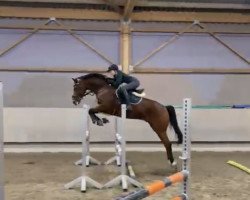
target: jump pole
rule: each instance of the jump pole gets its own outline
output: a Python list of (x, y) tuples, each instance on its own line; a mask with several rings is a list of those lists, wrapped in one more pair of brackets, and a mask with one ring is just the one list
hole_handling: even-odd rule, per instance
[(1, 81), (0, 83), (0, 200), (4, 200), (4, 168), (4, 152), (3, 131), (3, 85)]
[(124, 191), (125, 191), (128, 189), (128, 185), (129, 183), (133, 185), (138, 187), (142, 187), (142, 184), (127, 175), (126, 162), (126, 149), (125, 130), (126, 111), (126, 105), (122, 104), (121, 107), (121, 117), (117, 119), (117, 130), (120, 135), (121, 151), (121, 163), (120, 172), (121, 174), (115, 178), (105, 184), (103, 187), (107, 188), (112, 187), (116, 185), (120, 185), (121, 184)]
[(68, 183), (63, 186), (67, 189), (70, 189), (75, 187), (80, 186), (82, 192), (86, 192), (87, 187), (88, 185), (100, 189), (102, 188), (102, 185), (88, 176), (86, 174), (86, 167), (87, 169), (86, 160), (88, 151), (88, 147), (87, 142), (88, 144), (87, 137), (89, 135), (89, 131), (88, 114), (89, 106), (85, 105), (83, 107), (83, 130), (82, 147), (82, 167), (81, 165), (82, 172), (81, 176)]
[(172, 198), (172, 200), (189, 200), (190, 198), (189, 184), (190, 178), (190, 169), (191, 147), (191, 140), (189, 128), (190, 126), (189, 124), (191, 108), (191, 99), (187, 98), (186, 97), (183, 101), (183, 113), (182, 117), (183, 131), (183, 144), (182, 155), (180, 158), (182, 161), (182, 171), (174, 174), (160, 181), (156, 181), (142, 189), (137, 190), (128, 194), (128, 195), (116, 198), (116, 200), (137, 200), (145, 198), (175, 183), (182, 182), (182, 188), (181, 195), (180, 195), (176, 197)]
[(249, 174), (250, 174), (250, 168), (247, 167), (241, 164), (231, 160), (230, 159), (227, 163), (239, 169), (240, 169), (245, 172)]
[(184, 181), (188, 176), (188, 171), (185, 171), (184, 169), (184, 171), (176, 173), (168, 177), (167, 177), (163, 180), (159, 180), (152, 183), (144, 188), (138, 190), (130, 193), (124, 197), (117, 198), (116, 200), (138, 200), (143, 199), (147, 197), (152, 195), (157, 192), (176, 183)]

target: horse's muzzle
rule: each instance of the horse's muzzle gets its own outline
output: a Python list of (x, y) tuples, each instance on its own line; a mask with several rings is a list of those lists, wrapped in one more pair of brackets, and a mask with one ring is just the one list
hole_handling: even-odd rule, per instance
[(72, 96), (72, 100), (74, 105), (78, 105), (80, 102), (81, 100), (82, 99), (76, 96)]

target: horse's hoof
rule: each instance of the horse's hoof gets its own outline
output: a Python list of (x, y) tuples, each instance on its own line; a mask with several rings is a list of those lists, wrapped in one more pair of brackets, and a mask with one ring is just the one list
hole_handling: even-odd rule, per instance
[(177, 162), (175, 161), (174, 160), (172, 164), (171, 162), (171, 165), (172, 167), (176, 167), (177, 166)]
[(98, 126), (103, 126), (104, 125), (102, 120), (98, 120), (97, 123)]
[(170, 162), (171, 168), (175, 170), (176, 172), (178, 170), (177, 166), (177, 162), (175, 161), (171, 162), (173, 163)]
[(105, 124), (110, 122), (109, 121), (107, 118), (102, 118), (102, 122)]

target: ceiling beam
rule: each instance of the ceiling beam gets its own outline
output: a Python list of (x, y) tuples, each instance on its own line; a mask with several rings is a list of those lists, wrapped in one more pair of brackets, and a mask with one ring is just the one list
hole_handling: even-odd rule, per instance
[[(109, 20), (120, 21), (121, 16), (117, 13), (108, 11), (84, 9), (47, 8), (42, 8), (20, 7), (12, 7), (0, 6), (0, 17), (25, 18), (48, 18), (53, 17), (61, 19), (71, 19), (94, 20)], [(134, 21), (146, 21), (170, 22), (192, 22), (195, 20), (199, 20), (200, 22), (225, 23), (246, 23), (250, 24), (250, 15), (238, 13), (204, 12), (170, 12), (148, 11), (144, 11), (142, 12), (133, 12), (131, 15), (131, 19)]]
[(122, 15), (123, 11), (119, 6), (123, 6), (124, 5), (126, 0), (0, 0), (0, 2), (9, 2), (13, 4), (11, 5), (16, 5), (14, 4), (18, 2), (21, 3), (42, 3), (47, 4), (45, 3), (54, 4), (74, 4), (78, 5), (80, 4), (84, 5), (85, 4), (102, 5), (106, 5), (110, 6), (113, 10)]
[[(27, 31), (38, 28), (38, 26), (40, 30), (47, 30), (52, 31), (65, 30), (65, 28), (70, 29), (74, 31), (89, 31), (110, 32), (119, 32), (120, 28), (121, 27), (111, 27), (113, 28), (107, 27), (104, 23), (103, 26), (97, 27), (96, 27), (88, 25), (73, 25), (69, 26), (64, 24), (64, 28), (56, 25), (42, 26), (43, 25), (36, 26), (38, 25), (31, 25), (27, 24), (23, 25), (1, 25), (0, 23), (0, 29), (8, 29), (27, 30)], [(139, 28), (135, 28), (131, 27), (131, 32), (141, 33), (176, 33), (180, 32), (180, 28), (166, 28), (162, 27), (162, 28), (149, 27)], [(209, 30), (217, 34), (250, 34), (250, 28), (243, 26), (246, 28), (240, 28), (234, 29), (230, 28), (224, 29), (226, 28), (221, 28), (212, 29), (210, 26)], [(195, 33), (202, 34), (207, 32), (203, 29), (194, 29), (196, 30), (191, 29), (193, 30), (188, 30), (184, 33)]]
[(114, 9), (117, 13), (122, 14), (122, 10), (115, 2), (117, 1), (113, 0), (102, 0), (102, 1)]
[(141, 12), (136, 12), (132, 13), (131, 19), (134, 21), (141, 21), (162, 22), (192, 22), (196, 20), (201, 21), (199, 22), (214, 23), (245, 23), (250, 24), (250, 15), (240, 13), (236, 13), (208, 12), (174, 12), (154, 11), (145, 11)]
[[(79, 26), (81, 25), (75, 26), (67, 26), (61, 27), (57, 25), (49, 25), (51, 26), (43, 25), (22, 25), (1, 25), (0, 23), (0, 29), (17, 29), (22, 30), (22, 29), (26, 30), (30, 30), (34, 29), (39, 28), (39, 30), (47, 30), (51, 31), (55, 30), (57, 31), (61, 30), (70, 29), (74, 31), (90, 31), (107, 32), (119, 32), (119, 27), (115, 28), (111, 28), (104, 26), (97, 28), (99, 27), (87, 26)], [(235, 33), (242, 33), (238, 31)], [(232, 32), (234, 33), (236, 32)], [(244, 31), (243, 33), (245, 33)]]
[[(236, 3), (200, 3), (180, 2), (176, 2), (173, 0), (169, 2), (170, 1), (162, 1), (156, 0), (152, 1), (144, 0), (140, 0), (135, 3), (135, 6), (142, 7), (151, 7), (172, 8), (185, 8), (189, 9), (193, 8), (200, 9), (221, 9), (242, 10), (248, 10), (250, 9), (250, 5), (248, 4)], [(81, 4), (102, 4), (111, 2), (111, 4), (109, 5), (115, 4), (115, 6), (124, 6), (126, 2), (126, 0), (0, 0), (3, 2), (23, 2), (23, 3), (27, 2), (32, 3), (30, 2), (51, 3), (62, 3)], [(134, 1), (136, 0), (131, 0)]]
[[(38, 28), (41, 30), (61, 30), (70, 29), (76, 31), (88, 31), (109, 32), (119, 32), (120, 28), (118, 27), (109, 28), (104, 25), (100, 27), (86, 26), (74, 25), (61, 27), (56, 25), (44, 26), (46, 25), (30, 25), (26, 24), (22, 25), (1, 25), (0, 23), (0, 29), (17, 29), (22, 30), (22, 29), (26, 30), (30, 30)], [(148, 27), (145, 27), (141, 28), (131, 28), (131, 32), (135, 32), (140, 33), (140, 32), (147, 33), (176, 33), (180, 32), (180, 28), (162, 28)], [(210, 26), (209, 30), (217, 34), (250, 34), (250, 28), (238, 29), (227, 29), (221, 28), (212, 29)], [(202, 29), (199, 29), (195, 30), (188, 30), (184, 33), (197, 33), (199, 34), (206, 33), (206, 31)]]
[(103, 1), (101, 0), (2, 0), (0, 1), (7, 2), (25, 2), (23, 3), (27, 2), (32, 3), (33, 1), (33, 3), (37, 2), (42, 3), (69, 3), (84, 4), (103, 4)]
[(226, 69), (222, 67), (218, 67), (200, 68), (185, 68), (185, 67), (178, 69), (174, 68), (161, 68), (163, 69), (158, 68), (154, 68), (146, 66), (142, 68), (141, 67), (135, 68), (134, 69), (133, 73), (158, 74), (250, 74), (250, 69), (246, 68), (247, 69), (239, 68)]
[(173, 2), (163, 1), (155, 1), (141, 0), (136, 3), (136, 6), (141, 7), (152, 7), (171, 8), (187, 8), (206, 9), (224, 9), (243, 10), (250, 9), (250, 5), (249, 4), (231, 3), (197, 3), (181, 2), (177, 2), (171, 1)]
[(114, 20), (119, 21), (121, 16), (117, 13), (108, 11), (97, 10), (85, 9), (75, 9), (53, 8), (41, 8), (19, 7), (1, 7), (0, 5), (0, 17), (4, 17), (31, 18), (49, 18), (53, 17), (61, 19), (71, 19), (102, 20)]
[(133, 11), (135, 5), (137, 1), (138, 0), (127, 0), (126, 5), (125, 3), (124, 9), (123, 20), (125, 21), (129, 21), (130, 18)]
[[(185, 67), (178, 69), (174, 67), (170, 68), (161, 68), (161, 69), (156, 67), (154, 68), (146, 66), (147, 67), (139, 68), (134, 68), (133, 72), (131, 73), (148, 74), (250, 74), (250, 69), (236, 68), (229, 69), (225, 69), (222, 67), (197, 68), (187, 68)], [(4, 66), (0, 66), (0, 72), (20, 72), (41, 73), (85, 73), (96, 72), (101, 73), (106, 72), (106, 69), (101, 66), (87, 67), (89, 66), (71, 66), (53, 69), (53, 66), (46, 67), (27, 68), (26, 66), (15, 68), (7, 68)]]

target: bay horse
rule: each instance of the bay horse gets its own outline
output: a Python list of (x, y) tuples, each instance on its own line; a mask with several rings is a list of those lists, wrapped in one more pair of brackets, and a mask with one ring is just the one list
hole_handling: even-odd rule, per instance
[[(74, 89), (72, 97), (73, 104), (78, 105), (81, 101), (86, 95), (92, 94), (96, 95), (98, 106), (93, 108), (89, 108), (89, 114), (93, 123), (102, 126), (109, 121), (105, 118), (100, 118), (95, 114), (99, 113), (103, 113), (116, 116), (121, 116), (121, 105), (116, 95), (115, 90), (108, 82), (107, 77), (101, 74), (95, 73), (91, 73), (77, 78), (72, 78), (74, 82)], [(132, 119), (137, 119), (146, 121), (157, 134), (163, 144), (165, 148), (167, 153), (167, 157), (173, 167), (175, 167), (176, 163), (173, 156), (172, 149), (172, 145), (167, 135), (167, 129), (170, 123), (171, 124), (176, 134), (178, 139), (178, 143), (181, 144), (183, 139), (183, 136), (178, 124), (175, 110), (173, 106), (164, 106), (156, 101), (145, 98), (143, 98), (140, 103), (132, 106), (132, 110), (127, 110), (127, 118)]]

